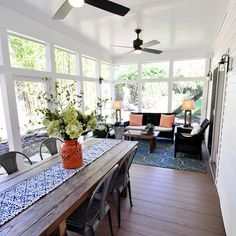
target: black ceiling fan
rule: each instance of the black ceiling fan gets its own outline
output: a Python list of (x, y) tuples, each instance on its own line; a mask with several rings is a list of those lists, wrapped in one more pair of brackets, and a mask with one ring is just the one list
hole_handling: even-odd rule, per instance
[(154, 49), (150, 49), (146, 47), (150, 47), (160, 43), (160, 42), (156, 40), (152, 40), (148, 42), (144, 43), (142, 42), (144, 41), (139, 38), (139, 34), (140, 34), (142, 30), (140, 29), (135, 29), (136, 35), (137, 33), (137, 37), (134, 41), (133, 39), (133, 47), (123, 46), (117, 45), (113, 45), (111, 46), (118, 47), (134, 49), (133, 50), (129, 52), (133, 52), (133, 51), (138, 54), (139, 53), (143, 52), (142, 51), (150, 53), (158, 54), (162, 53), (162, 51)]
[(72, 9), (74, 7), (79, 7), (83, 6), (84, 3), (88, 4), (101, 9), (109, 12), (115, 14), (122, 16), (126, 15), (129, 11), (130, 9), (126, 7), (116, 3), (106, 0), (66, 0), (57, 11), (55, 15), (54, 14), (53, 19), (58, 20), (64, 19), (67, 15)]

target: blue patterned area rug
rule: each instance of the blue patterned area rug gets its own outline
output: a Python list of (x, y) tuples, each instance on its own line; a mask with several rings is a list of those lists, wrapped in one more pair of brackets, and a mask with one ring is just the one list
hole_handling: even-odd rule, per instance
[(178, 153), (176, 158), (174, 158), (174, 145), (172, 144), (168, 141), (164, 140), (159, 140), (158, 138), (156, 145), (157, 145), (155, 150), (154, 153), (149, 153), (149, 141), (145, 140), (139, 141), (139, 146), (136, 154), (133, 161), (134, 164), (146, 165), (150, 166), (154, 166), (163, 168), (167, 168), (181, 170), (195, 171), (196, 172), (206, 173), (206, 166), (205, 162), (196, 158), (191, 155), (186, 154)]

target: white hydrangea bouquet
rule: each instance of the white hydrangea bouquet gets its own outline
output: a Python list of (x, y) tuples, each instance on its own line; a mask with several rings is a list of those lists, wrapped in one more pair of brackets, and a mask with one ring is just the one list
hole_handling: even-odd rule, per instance
[(93, 114), (93, 113), (89, 115), (83, 114), (78, 110), (73, 107), (67, 107), (64, 109), (60, 110), (56, 109), (54, 110), (44, 109), (40, 110), (43, 114), (44, 115), (42, 123), (46, 128), (48, 134), (52, 136), (58, 136), (64, 139), (65, 140), (70, 140), (74, 139), (78, 137), (86, 130), (94, 130), (96, 127), (96, 118)]

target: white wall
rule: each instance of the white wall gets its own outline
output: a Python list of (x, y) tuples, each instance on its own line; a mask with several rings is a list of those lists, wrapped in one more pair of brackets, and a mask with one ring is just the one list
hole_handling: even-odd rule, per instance
[(229, 55), (234, 59), (233, 70), (228, 73), (226, 80), (224, 95), (224, 101), (222, 115), (221, 131), (219, 149), (219, 158), (216, 176), (216, 183), (220, 199), (220, 201), (226, 232), (228, 236), (236, 236), (236, 147), (235, 143), (236, 119), (236, 107), (235, 103), (236, 99), (236, 26), (236, 19), (235, 15), (236, 9), (236, 0), (231, 0), (227, 11), (225, 19), (217, 38), (213, 46), (213, 65), (220, 61), (221, 56), (229, 50)]

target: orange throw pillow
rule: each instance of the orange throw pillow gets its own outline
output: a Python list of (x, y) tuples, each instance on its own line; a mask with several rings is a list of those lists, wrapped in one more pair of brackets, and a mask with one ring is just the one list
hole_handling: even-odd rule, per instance
[(132, 126), (142, 126), (142, 123), (143, 115), (140, 115), (130, 114), (130, 120), (129, 125)]
[(161, 114), (160, 124), (159, 126), (168, 128), (172, 127), (172, 123), (173, 124), (175, 119), (175, 115), (174, 114), (172, 115), (167, 115)]

